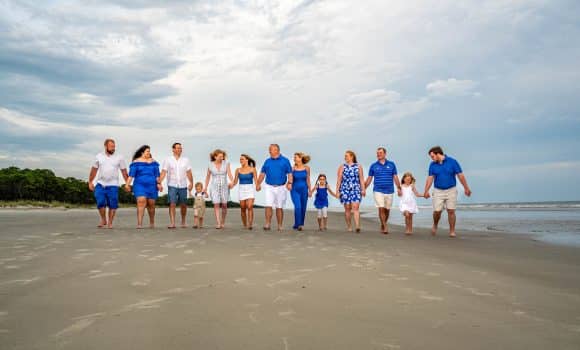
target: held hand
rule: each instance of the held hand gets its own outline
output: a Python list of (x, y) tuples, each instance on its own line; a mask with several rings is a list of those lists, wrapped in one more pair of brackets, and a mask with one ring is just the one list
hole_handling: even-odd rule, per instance
[(365, 197), (366, 195), (366, 191), (364, 188), (362, 191), (362, 197)]
[(188, 191), (190, 194), (193, 189), (193, 185), (191, 182), (188, 186)]
[(163, 190), (163, 186), (161, 184), (157, 184), (157, 188), (159, 192), (162, 192)]
[(423, 196), (424, 196), (425, 200), (426, 199), (430, 198), (430, 195), (428, 191), (426, 191)]
[(289, 192), (290, 191), (292, 190), (292, 184), (288, 183), (287, 182), (286, 186)]
[(397, 194), (400, 198), (402, 195), (402, 190), (400, 189), (397, 190)]
[(472, 193), (470, 189), (468, 188), (466, 188), (465, 191), (465, 195), (468, 197), (470, 197)]
[(95, 185), (91, 182), (89, 182), (88, 185), (88, 187), (91, 192), (94, 191), (95, 187)]
[(131, 186), (127, 184), (125, 184), (124, 189), (126, 192), (131, 192)]
[(256, 190), (257, 192), (261, 191), (261, 186), (260, 185), (256, 185)]
[(228, 186), (229, 189), (232, 189), (234, 187), (233, 183), (230, 183)]

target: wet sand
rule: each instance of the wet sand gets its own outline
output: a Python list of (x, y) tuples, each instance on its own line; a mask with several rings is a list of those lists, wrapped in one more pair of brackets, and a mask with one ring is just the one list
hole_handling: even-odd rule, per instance
[[(0, 349), (403, 349), (579, 349), (580, 339), (580, 250), (533, 241), (532, 236), (458, 231), (458, 239), (449, 239), (443, 229), (437, 238), (420, 229), (411, 237), (405, 237), (400, 227), (391, 227), (389, 236), (380, 235), (375, 220), (364, 220), (362, 234), (346, 233), (341, 214), (331, 214), (328, 232), (315, 232), (315, 217), (310, 212), (305, 232), (247, 231), (240, 229), (238, 209), (230, 210), (226, 230), (214, 230), (211, 210), (206, 212), (207, 228), (167, 230), (167, 209), (158, 210), (158, 229), (134, 230), (134, 210), (121, 210), (113, 230), (96, 229), (97, 215), (95, 210), (0, 210)], [(262, 227), (263, 210), (257, 210), (257, 228)], [(291, 227), (292, 215), (286, 215), (286, 226)]]

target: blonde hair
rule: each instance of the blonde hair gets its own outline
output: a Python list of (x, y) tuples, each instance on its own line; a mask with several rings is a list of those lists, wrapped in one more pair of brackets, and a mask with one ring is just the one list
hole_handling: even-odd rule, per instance
[(411, 184), (415, 184), (416, 180), (412, 174), (411, 172), (405, 172), (402, 177), (401, 182), (403, 184), (405, 183), (405, 179), (406, 177), (410, 177), (411, 179)]
[(294, 155), (299, 157), (304, 165), (308, 163), (311, 159), (312, 158), (308, 155), (302, 152), (298, 152), (294, 153)]
[(203, 189), (203, 184), (201, 182), (197, 182), (196, 184), (195, 182), (195, 188), (200, 187)]
[(223, 154), (224, 160), (225, 160), (227, 155), (225, 151), (220, 149), (215, 149), (214, 151), (210, 153), (210, 159), (211, 161), (215, 161), (217, 157), (218, 154)]
[(353, 163), (358, 163), (357, 160), (357, 158), (355, 152), (351, 150), (347, 150), (346, 152), (345, 150), (345, 154), (350, 154), (353, 159)]

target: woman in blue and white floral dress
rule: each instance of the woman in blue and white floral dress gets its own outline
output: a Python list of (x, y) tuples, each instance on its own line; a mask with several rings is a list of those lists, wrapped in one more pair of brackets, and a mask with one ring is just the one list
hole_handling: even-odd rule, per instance
[(338, 171), (336, 191), (339, 195), (340, 200), (345, 209), (345, 219), (348, 231), (352, 233), (352, 217), (354, 217), (356, 232), (360, 233), (360, 213), (359, 208), (362, 197), (366, 196), (364, 181), (363, 167), (357, 162), (356, 155), (353, 151), (347, 150), (345, 153), (345, 163), (339, 167)]

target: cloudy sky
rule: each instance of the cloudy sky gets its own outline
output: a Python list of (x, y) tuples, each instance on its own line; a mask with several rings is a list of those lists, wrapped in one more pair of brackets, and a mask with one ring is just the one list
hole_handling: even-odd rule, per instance
[(136, 0), (32, 1), (0, 0), (0, 166), (52, 168), (59, 176), (87, 177), (92, 157), (101, 150), (104, 137), (115, 137), (119, 152), (128, 158), (139, 145), (150, 144), (155, 158), (162, 159), (170, 154), (171, 142), (181, 141), (199, 179), (208, 162), (207, 153), (217, 147), (227, 149), (234, 163), (242, 152), (255, 156), (259, 163), (266, 157), (268, 143), (278, 142), (287, 156), (298, 150), (311, 154), (313, 173), (326, 172), (333, 182), (345, 149), (353, 149), (366, 169), (373, 160), (376, 146), (385, 146), (401, 172), (412, 171), (423, 186), (429, 160), (425, 152), (436, 143), (461, 162), (475, 195), (468, 202), (559, 200), (580, 200), (580, 187), (577, 180), (580, 168), (580, 2), (574, 0), (408, 1), (373, 0), (289, 1), (160, 1)]

